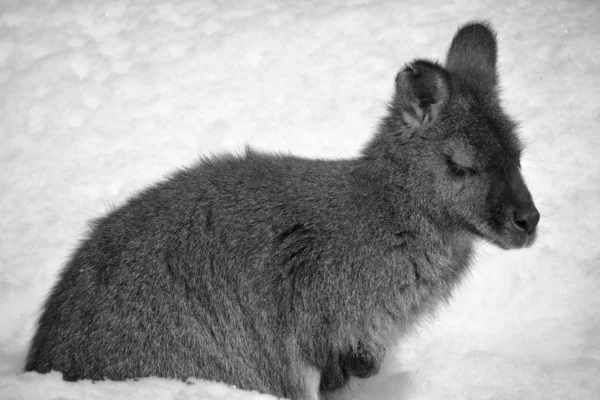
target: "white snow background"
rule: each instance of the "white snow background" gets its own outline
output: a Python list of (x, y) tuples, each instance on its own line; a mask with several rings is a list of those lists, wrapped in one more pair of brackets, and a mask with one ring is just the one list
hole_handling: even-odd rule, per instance
[(455, 29), (470, 19), (488, 19), (498, 31), (500, 73), (506, 110), (521, 122), (520, 131), (527, 146), (522, 164), (526, 180), (542, 215), (538, 242), (530, 249), (509, 252), (482, 244), (472, 273), (435, 319), (422, 324), (389, 358), (381, 375), (373, 379), (355, 382), (351, 399), (600, 399), (600, 101), (600, 2), (594, 1), (330, 1), (239, 0), (235, 1), (141, 0), (0, 0), (0, 399), (267, 399), (271, 397), (199, 380), (192, 384), (157, 378), (123, 382), (63, 382), (59, 374), (21, 373), (37, 315), (49, 288), (86, 229), (86, 223), (179, 167), (189, 165), (200, 155), (242, 150), (246, 143), (258, 149), (288, 152), (311, 157), (352, 157), (369, 138), (392, 93), (395, 74), (403, 64), (417, 57), (443, 59)]

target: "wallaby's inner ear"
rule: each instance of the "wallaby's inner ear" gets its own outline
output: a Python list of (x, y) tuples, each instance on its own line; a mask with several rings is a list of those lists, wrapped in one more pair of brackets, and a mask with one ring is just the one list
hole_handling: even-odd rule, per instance
[(430, 122), (437, 120), (441, 110), (448, 100), (449, 94), (449, 85), (447, 73), (442, 67), (432, 62), (421, 60), (416, 60), (405, 67), (396, 77), (396, 91), (395, 102), (401, 113), (403, 119), (406, 125), (411, 128), (418, 128)]
[(495, 34), (490, 25), (486, 23), (473, 22), (462, 27), (458, 30), (453, 39), (447, 56), (446, 65), (447, 70), (460, 76), (466, 81), (483, 93), (495, 92), (497, 85), (497, 46)]

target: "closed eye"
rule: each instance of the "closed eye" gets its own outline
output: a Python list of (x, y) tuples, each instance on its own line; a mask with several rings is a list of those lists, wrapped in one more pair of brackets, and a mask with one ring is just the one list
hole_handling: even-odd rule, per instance
[(460, 178), (471, 176), (476, 174), (478, 172), (473, 169), (459, 164), (458, 164), (453, 161), (448, 157), (446, 160), (449, 170), (451, 175), (455, 177)]

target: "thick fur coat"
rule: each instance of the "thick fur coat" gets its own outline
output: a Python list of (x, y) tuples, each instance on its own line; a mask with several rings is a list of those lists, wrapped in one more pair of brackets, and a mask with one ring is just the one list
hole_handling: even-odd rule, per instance
[(427, 60), (410, 61), (396, 76), (394, 95), (375, 135), (357, 158), (346, 160), (319, 160), (246, 151), (243, 156), (228, 155), (204, 159), (148, 189), (95, 222), (61, 274), (44, 307), (24, 369), (42, 372), (61, 370), (65, 379), (121, 379), (150, 376), (211, 379), (295, 400), (326, 398), (344, 386), (351, 376), (363, 378), (376, 374), (387, 350), (419, 319), (447, 299), (470, 266), (473, 241), (480, 237), (506, 249), (528, 246), (534, 241), (539, 216), (519, 170), (521, 146), (515, 132), (515, 125), (502, 111), (498, 97), (495, 34), (486, 23), (471, 23), (461, 28), (454, 37), (444, 66)]

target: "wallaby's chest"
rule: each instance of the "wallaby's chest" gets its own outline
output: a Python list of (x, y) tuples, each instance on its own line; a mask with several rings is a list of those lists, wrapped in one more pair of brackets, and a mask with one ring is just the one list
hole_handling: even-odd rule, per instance
[(454, 288), (460, 281), (469, 267), (471, 261), (472, 247), (472, 239), (466, 235), (458, 235), (454, 237), (427, 241), (417, 238), (407, 239), (402, 246), (395, 246), (389, 251), (386, 262), (391, 268), (392, 273), (388, 278), (392, 286), (387, 289), (395, 294), (389, 298), (395, 304), (386, 304), (386, 307), (394, 307), (401, 319), (407, 322), (418, 318), (435, 310), (436, 306), (450, 297)]

